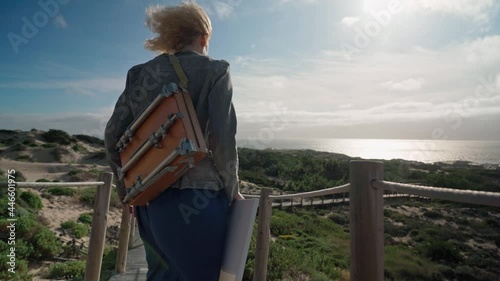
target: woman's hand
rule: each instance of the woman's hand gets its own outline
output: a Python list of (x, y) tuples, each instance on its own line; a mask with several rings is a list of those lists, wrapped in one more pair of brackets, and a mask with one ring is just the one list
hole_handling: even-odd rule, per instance
[(245, 199), (243, 195), (239, 192), (232, 198), (235, 200), (243, 200)]
[(133, 215), (134, 217), (135, 215), (135, 208), (133, 206), (123, 202), (123, 200), (126, 198), (124, 197), (120, 197), (120, 199), (119, 199), (121, 203), (123, 209), (126, 210), (128, 209), (129, 213)]

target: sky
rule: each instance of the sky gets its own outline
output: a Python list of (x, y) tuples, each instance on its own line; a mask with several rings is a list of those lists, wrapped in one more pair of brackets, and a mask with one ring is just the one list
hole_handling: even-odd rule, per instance
[[(379, 0), (367, 1), (303, 0), (196, 0), (210, 15), (213, 29), (208, 56), (229, 61), (234, 90), (233, 99), (238, 119), (238, 140), (267, 140), (285, 138), (342, 138), (500, 140), (500, 1), (486, 0)], [(44, 0), (36, 1), (3, 1), (0, 11), (0, 129), (61, 129), (73, 134), (86, 134), (101, 137), (118, 97), (123, 92), (127, 70), (135, 65), (145, 62), (159, 55), (144, 49), (144, 41), (154, 36), (145, 25), (145, 9), (151, 5), (176, 5), (182, 1), (119, 0), (109, 1)]]

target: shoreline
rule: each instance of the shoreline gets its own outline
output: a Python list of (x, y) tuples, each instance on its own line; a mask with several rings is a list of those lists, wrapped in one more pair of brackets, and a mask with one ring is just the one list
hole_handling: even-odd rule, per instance
[(469, 160), (447, 160), (426, 162), (424, 161), (415, 160), (399, 158), (384, 159), (378, 158), (366, 158), (344, 154), (342, 153), (303, 148), (303, 149), (272, 148), (263, 148), (239, 147), (239, 148), (256, 150), (263, 151), (271, 151), (287, 153), (288, 152), (304, 152), (311, 151), (312, 153), (327, 154), (334, 156), (338, 156), (344, 158), (355, 160), (385, 161), (395, 161), (408, 162), (431, 165), (438, 165), (461, 166), (472, 166), (470, 167), (478, 166), (489, 169), (493, 168), (500, 169), (500, 163), (476, 162)]

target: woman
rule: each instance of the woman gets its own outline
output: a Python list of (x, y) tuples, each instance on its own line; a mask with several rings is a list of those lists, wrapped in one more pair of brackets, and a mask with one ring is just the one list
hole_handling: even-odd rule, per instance
[[(238, 159), (235, 139), (236, 129), (236, 118), (232, 100), (232, 86), (229, 71), (229, 64), (223, 60), (214, 60), (207, 56), (212, 29), (210, 19), (200, 6), (192, 3), (171, 7), (148, 7), (146, 25), (156, 34), (155, 38), (146, 41), (146, 48), (162, 53), (146, 63), (132, 67), (128, 72), (125, 90), (119, 98), (114, 111), (106, 127), (105, 142), (108, 160), (115, 175), (121, 164), (118, 153), (114, 148), (116, 143), (127, 127), (160, 92), (163, 86), (172, 82), (181, 82), (168, 55), (175, 55), (187, 77), (187, 90), (191, 95), (201, 128), (206, 128), (205, 135), (211, 156), (203, 160), (157, 197), (149, 202), (149, 206), (136, 206), (135, 209), (141, 238), (145, 244), (148, 266), (147, 281), (165, 280), (202, 281), (219, 280), (228, 208), (232, 201), (243, 198), (238, 190)], [(123, 182), (117, 182), (118, 195), (123, 199), (126, 193)]]

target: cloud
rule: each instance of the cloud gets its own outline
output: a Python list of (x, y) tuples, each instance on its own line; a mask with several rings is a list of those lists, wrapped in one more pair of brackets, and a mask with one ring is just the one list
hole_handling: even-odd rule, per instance
[(344, 17), (343, 19), (342, 17), (341, 24), (347, 26), (351, 26), (355, 24), (361, 20), (357, 17)]
[(292, 3), (297, 3), (297, 2), (309, 4), (312, 3), (316, 3), (320, 1), (321, 0), (279, 0), (281, 4)]
[(490, 36), (470, 41), (463, 45), (461, 52), (467, 55), (465, 58), (468, 63), (476, 64), (477, 63), (488, 63), (492, 61), (500, 61), (500, 51), (499, 53), (500, 45), (500, 36), (498, 35), (496, 36)]
[(56, 89), (63, 90), (69, 94), (79, 94), (92, 96), (100, 93), (107, 94), (112, 94), (121, 93), (125, 86), (125, 78), (103, 77), (105, 78), (91, 78), (87, 79), (65, 80), (30, 81), (14, 82), (0, 84), (0, 88), (9, 89)]
[(410, 78), (410, 79), (403, 80), (398, 82), (392, 80), (379, 84), (382, 86), (381, 87), (395, 90), (406, 91), (412, 91), (417, 90), (421, 88), (425, 81), (423, 78), (419, 78), (415, 79), (414, 78)]
[(477, 22), (488, 22), (494, 9), (495, 4), (493, 0), (479, 0), (475, 1), (463, 0), (410, 0), (408, 4), (414, 8), (414, 9), (430, 13), (439, 13), (458, 16), (464, 18), (471, 19)]
[(242, 0), (218, 0), (214, 1), (203, 1), (201, 4), (208, 14), (212, 16), (212, 15), (216, 16), (219, 20), (224, 20), (229, 18), (235, 15), (235, 9), (241, 4)]
[(234, 7), (227, 3), (220, 1), (214, 1), (214, 8), (217, 15), (220, 19), (224, 19), (227, 18), (232, 15), (234, 11)]
[[(326, 137), (338, 136), (334, 128), (371, 125), (383, 128), (401, 127), (399, 123), (424, 124), (426, 129), (418, 131), (421, 138), (430, 137), (434, 124), (450, 131), (456, 136), (463, 137), (476, 129), (469, 126), (473, 120), (500, 120), (500, 70), (500, 36), (486, 36), (453, 44), (434, 50), (416, 46), (400, 52), (367, 50), (347, 61), (339, 50), (326, 50), (316, 55), (295, 56), (294, 60), (246, 56), (236, 57), (232, 62), (238, 67), (233, 67), (234, 102), (239, 120), (239, 130), (247, 136), (255, 136), (262, 131), (286, 123), (285, 129), (274, 132), (276, 136), (289, 137), (300, 136), (295, 132), (303, 130)], [(500, 139), (500, 132), (486, 132), (482, 135), (470, 135), (470, 138), (490, 137), (496, 134)], [(457, 130), (455, 123), (461, 121), (461, 125)], [(364, 137), (372, 137), (368, 131)], [(280, 110), (270, 105), (279, 105)]]
[(56, 27), (64, 29), (68, 28), (68, 25), (65, 19), (62, 15), (58, 14), (60, 15), (55, 16), (53, 21), (56, 26)]

